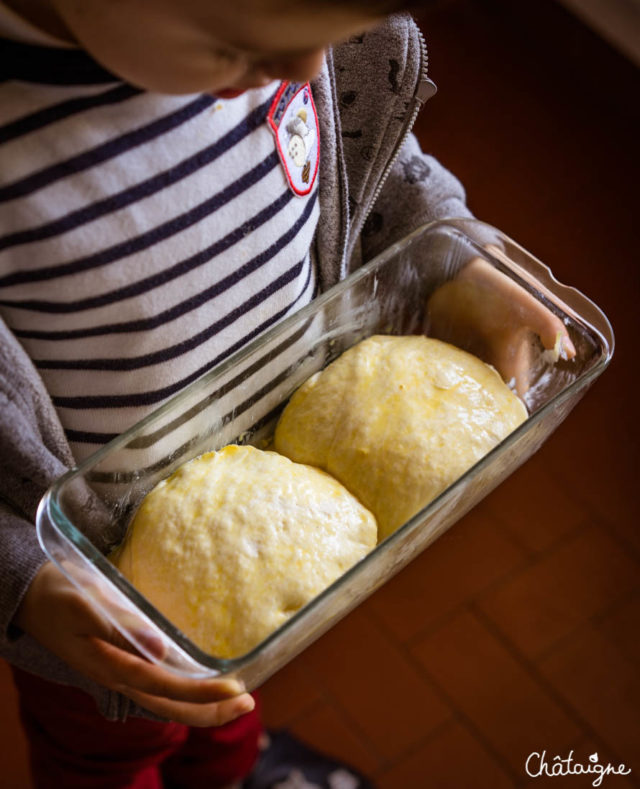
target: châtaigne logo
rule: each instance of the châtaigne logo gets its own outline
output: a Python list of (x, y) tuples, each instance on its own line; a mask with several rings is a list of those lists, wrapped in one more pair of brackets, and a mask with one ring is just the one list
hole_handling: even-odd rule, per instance
[(529, 755), (525, 764), (526, 774), (533, 778), (542, 777), (559, 777), (573, 775), (596, 775), (591, 784), (595, 787), (600, 787), (606, 775), (628, 775), (632, 770), (623, 764), (616, 766), (609, 763), (605, 765), (600, 763), (597, 751), (589, 756), (586, 764), (582, 764), (574, 759), (574, 750), (570, 751), (568, 756), (564, 757), (557, 755), (552, 758), (548, 757), (545, 749), (541, 752), (534, 752)]

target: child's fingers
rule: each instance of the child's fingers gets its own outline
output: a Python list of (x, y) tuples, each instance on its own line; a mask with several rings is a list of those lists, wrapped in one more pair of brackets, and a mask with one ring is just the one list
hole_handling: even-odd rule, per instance
[[(539, 336), (545, 349), (554, 349), (560, 343), (559, 351), (563, 358), (573, 358), (576, 352), (564, 323), (539, 300), (520, 285), (482, 259), (476, 258), (469, 263), (459, 276), (460, 281), (469, 281), (488, 291), (493, 297), (491, 302), (492, 312), (502, 312), (506, 327), (511, 324), (514, 331), (526, 327)], [(485, 316), (488, 323), (499, 317), (494, 314)], [(483, 294), (483, 299), (487, 301), (487, 294)], [(504, 253), (500, 257), (505, 258)]]
[(573, 358), (576, 352), (567, 330), (563, 322), (541, 303), (534, 300), (528, 303), (528, 308), (525, 314), (526, 318), (524, 322), (534, 333), (538, 335), (543, 346), (547, 350), (557, 350), (557, 358)]
[(163, 657), (167, 649), (160, 635), (147, 626), (143, 618), (114, 598), (110, 590), (93, 575), (82, 568), (67, 565), (66, 570), (75, 580), (85, 593), (78, 592), (80, 601), (77, 607), (79, 612), (83, 608), (82, 616), (86, 624), (86, 634), (96, 636), (130, 651), (135, 649), (135, 645), (113, 627), (111, 623), (98, 607), (117, 620), (122, 627), (136, 636), (138, 641), (148, 652), (159, 658)]
[(126, 688), (121, 691), (141, 707), (159, 716), (188, 726), (201, 727), (221, 726), (251, 711), (255, 706), (255, 702), (251, 696), (246, 693), (227, 700), (206, 704), (198, 704), (172, 700), (148, 694), (132, 688)]
[(198, 679), (181, 677), (132, 653), (123, 650), (98, 638), (88, 638), (94, 659), (104, 666), (103, 677), (100, 681), (112, 689), (125, 693), (133, 689), (157, 697), (162, 697), (170, 700), (200, 704), (206, 704), (239, 696), (245, 689), (236, 679)]
[(106, 620), (84, 599), (56, 567), (47, 562), (36, 576), (16, 618), (16, 624), (34, 637), (73, 668), (106, 688), (122, 693), (158, 715), (197, 726), (220, 725), (249, 711), (255, 704), (238, 681), (231, 679), (192, 679), (179, 676), (155, 664), (120, 646), (122, 638)]

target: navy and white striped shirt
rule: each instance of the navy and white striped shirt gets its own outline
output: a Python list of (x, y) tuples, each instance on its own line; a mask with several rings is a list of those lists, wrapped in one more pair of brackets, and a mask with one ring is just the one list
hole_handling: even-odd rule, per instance
[[(76, 50), (37, 49), (5, 41), (4, 80), (0, 85), (0, 314), (27, 350), (44, 380), (78, 461), (133, 423), (267, 327), (314, 298), (316, 277), (310, 249), (318, 218), (317, 183), (306, 197), (295, 196), (289, 187), (266, 118), (277, 83), (226, 102), (207, 95), (171, 97), (151, 94), (114, 80)], [(20, 80), (20, 63), (28, 73)]]

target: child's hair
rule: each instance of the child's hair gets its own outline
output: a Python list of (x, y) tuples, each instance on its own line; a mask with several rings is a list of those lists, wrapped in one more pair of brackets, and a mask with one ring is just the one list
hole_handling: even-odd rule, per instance
[(403, 11), (409, 11), (416, 12), (425, 8), (425, 6), (434, 0), (321, 0), (328, 5), (338, 5), (352, 7), (375, 13), (386, 14)]
[(317, 5), (336, 6), (347, 7), (364, 11), (371, 13), (384, 15), (403, 11), (407, 11), (415, 13), (424, 10), (427, 5), (432, 5), (435, 0), (316, 0)]

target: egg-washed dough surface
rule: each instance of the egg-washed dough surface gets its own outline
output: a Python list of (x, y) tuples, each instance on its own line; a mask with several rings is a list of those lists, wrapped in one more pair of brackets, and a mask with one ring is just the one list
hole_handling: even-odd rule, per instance
[(354, 346), (299, 388), (285, 409), (275, 431), (275, 450), (295, 461), (320, 467), (340, 481), (378, 518), (379, 538), (384, 539), (445, 489), (527, 418), (526, 408), (501, 379), (497, 372), (478, 358), (444, 342), (422, 336), (403, 337), (375, 335)]
[(190, 461), (153, 489), (141, 503), (124, 543), (112, 561), (149, 601), (203, 650), (218, 657), (233, 657), (245, 654), (348, 569), (376, 545), (376, 520), (341, 484), (320, 470), (297, 464), (273, 452), (264, 452), (251, 447), (229, 446)]

